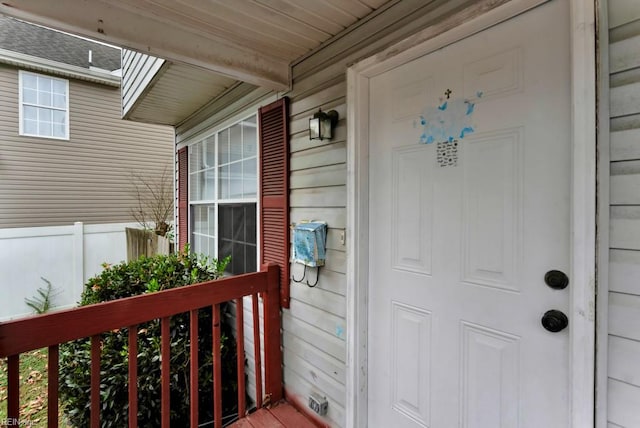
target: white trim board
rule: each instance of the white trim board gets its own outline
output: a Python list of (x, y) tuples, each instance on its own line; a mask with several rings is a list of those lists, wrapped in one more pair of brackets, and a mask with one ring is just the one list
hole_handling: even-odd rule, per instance
[[(610, 110), (608, 102), (601, 102), (598, 106), (598, 137), (597, 147), (598, 159), (597, 172), (598, 176), (597, 199), (597, 264), (596, 327), (596, 337), (595, 422), (595, 428), (608, 428), (608, 369), (609, 327), (608, 323), (609, 289), (609, 263), (610, 185)], [(598, 5), (598, 62), (599, 72), (598, 81), (599, 100), (609, 100), (610, 92), (609, 83), (610, 79), (609, 58), (609, 32), (608, 1), (600, 1)]]
[[(346, 425), (350, 427), (367, 427), (367, 398), (368, 264), (368, 175), (369, 79), (374, 76), (472, 35), (542, 4), (546, 0), (512, 0), (497, 6), (495, 0), (482, 0), (376, 55), (366, 59), (349, 68), (347, 73), (348, 81), (348, 145), (347, 171), (348, 203), (347, 228), (349, 241), (347, 282), (347, 368)], [(575, 428), (589, 428), (594, 426), (595, 304), (596, 171), (595, 22), (594, 3), (581, 0), (568, 0), (570, 4), (572, 82), (572, 137), (571, 268), (570, 275), (573, 284), (571, 288), (570, 383), (571, 426)]]

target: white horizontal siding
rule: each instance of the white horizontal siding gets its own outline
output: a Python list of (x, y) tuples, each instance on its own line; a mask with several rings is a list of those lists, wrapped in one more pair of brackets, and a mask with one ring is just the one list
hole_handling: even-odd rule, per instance
[(122, 54), (123, 80), (122, 78), (122, 116), (127, 117), (129, 113), (141, 96), (147, 89), (149, 84), (155, 77), (165, 63), (164, 59), (159, 58), (126, 49), (123, 49)]
[(634, 428), (640, 426), (640, 411), (637, 410), (640, 408), (640, 388), (613, 379), (609, 379), (608, 388), (608, 415), (609, 421), (617, 427)]
[(640, 56), (636, 53), (640, 51), (640, 36), (638, 36), (616, 42), (611, 44), (609, 53), (610, 57), (610, 73), (616, 73), (629, 70), (640, 67)]
[(346, 185), (346, 165), (341, 165), (339, 164), (326, 167), (320, 167), (308, 170), (298, 171), (292, 171), (290, 178), (290, 189), (314, 188), (320, 187)]
[(610, 138), (611, 152), (611, 161), (635, 160), (640, 159), (640, 129), (636, 128), (627, 129), (611, 132)]
[(609, 333), (619, 337), (633, 340), (640, 341), (640, 330), (638, 327), (640, 324), (640, 296), (630, 295), (614, 292), (609, 292)]
[(608, 0), (608, 12), (610, 32), (609, 58), (610, 82), (610, 174), (609, 281), (607, 376), (607, 418), (610, 428), (628, 428), (640, 426), (640, 354), (640, 284), (638, 280), (640, 276), (640, 31), (640, 3), (636, 0)]
[(612, 117), (626, 116), (640, 113), (640, 82), (635, 82), (620, 86), (611, 88), (610, 97), (610, 111)]
[(611, 378), (640, 388), (640, 366), (636, 358), (640, 350), (640, 341), (632, 340), (615, 336), (611, 336), (609, 343), (609, 348), (610, 356), (608, 370), (610, 379)]
[(0, 228), (65, 225), (80, 221), (90, 223), (134, 222), (130, 212), (136, 202), (131, 190), (132, 171), (151, 178), (161, 175), (165, 167), (171, 171), (173, 155), (173, 130), (168, 127), (154, 126), (125, 121), (120, 118), (120, 90), (102, 85), (71, 80), (69, 84), (70, 100), (70, 141), (20, 136), (18, 108), (18, 69), (4, 66), (0, 68), (0, 177)]
[(640, 251), (632, 250), (623, 250), (611, 249), (609, 255), (610, 259), (609, 268), (609, 290), (616, 292), (635, 295), (640, 295), (640, 281), (637, 280), (640, 278)]
[(609, 28), (613, 29), (637, 20), (640, 20), (640, 3), (636, 0), (608, 0), (608, 8)]

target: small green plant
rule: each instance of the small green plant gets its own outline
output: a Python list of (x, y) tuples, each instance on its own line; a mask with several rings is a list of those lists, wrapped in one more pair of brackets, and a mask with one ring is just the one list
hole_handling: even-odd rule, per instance
[[(164, 290), (220, 278), (229, 260), (218, 261), (191, 254), (186, 250), (176, 254), (142, 257), (137, 260), (113, 266), (107, 265), (102, 273), (87, 282), (80, 301), (81, 306)], [(101, 334), (101, 383), (100, 387), (101, 421), (103, 427), (128, 426), (128, 329), (121, 329)], [(60, 346), (60, 397), (65, 406), (65, 414), (73, 426), (84, 427), (90, 425), (91, 344), (89, 339), (81, 339)], [(138, 348), (138, 427), (160, 427), (160, 378), (160, 321), (154, 320), (137, 326)], [(170, 378), (171, 426), (189, 426), (190, 344), (189, 312), (171, 317), (170, 324), (171, 373)], [(198, 312), (199, 392), (200, 423), (208, 423), (213, 417), (212, 312), (210, 306)], [(236, 346), (229, 326), (222, 322), (221, 348), (223, 381), (223, 415), (237, 411), (237, 383)]]
[(40, 278), (46, 283), (46, 287), (42, 287), (38, 288), (37, 293), (34, 297), (30, 298), (25, 298), (26, 305), (33, 309), (36, 314), (43, 314), (47, 312), (51, 309), (52, 305), (53, 290), (54, 290), (50, 281), (43, 277)]

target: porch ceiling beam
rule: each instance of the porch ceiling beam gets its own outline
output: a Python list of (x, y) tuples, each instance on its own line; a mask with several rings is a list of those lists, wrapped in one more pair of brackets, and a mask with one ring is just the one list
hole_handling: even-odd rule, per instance
[(135, 50), (170, 60), (188, 63), (249, 83), (274, 90), (287, 90), (290, 86), (290, 61), (242, 45), (227, 37), (216, 34), (216, 30), (197, 21), (197, 17), (177, 16), (149, 2), (121, 0), (106, 1), (102, 0), (59, 0), (53, 1), (31, 0), (9, 0), (0, 2), (0, 13), (42, 25)]

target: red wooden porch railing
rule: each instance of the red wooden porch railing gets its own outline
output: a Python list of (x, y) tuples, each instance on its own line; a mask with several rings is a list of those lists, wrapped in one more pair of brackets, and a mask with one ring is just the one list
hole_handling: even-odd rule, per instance
[[(171, 316), (186, 312), (191, 312), (190, 323), (190, 374), (190, 419), (191, 427), (198, 427), (198, 309), (213, 307), (214, 393), (214, 427), (222, 427), (222, 396), (220, 340), (220, 303), (236, 301), (236, 330), (238, 385), (238, 418), (244, 418), (246, 409), (245, 392), (246, 394), (243, 322), (243, 297), (252, 296), (257, 407), (261, 407), (265, 396), (273, 403), (283, 398), (281, 341), (280, 330), (279, 269), (275, 264), (263, 265), (261, 272), (236, 276), (174, 289), (17, 320), (0, 323), (0, 358), (8, 358), (8, 419), (19, 420), (19, 354), (48, 346), (48, 427), (58, 428), (58, 345), (81, 338), (91, 337), (91, 428), (100, 427), (100, 356), (101, 334), (115, 329), (128, 328), (129, 334), (129, 427), (137, 427), (137, 325), (156, 319), (161, 319), (161, 427), (169, 427), (170, 415), (169, 385), (170, 353), (169, 321)], [(262, 298), (264, 317), (264, 338), (265, 390), (263, 395), (260, 344), (259, 293)]]

